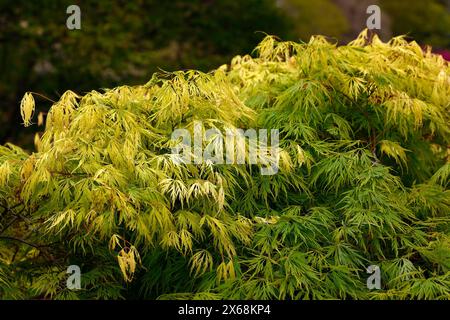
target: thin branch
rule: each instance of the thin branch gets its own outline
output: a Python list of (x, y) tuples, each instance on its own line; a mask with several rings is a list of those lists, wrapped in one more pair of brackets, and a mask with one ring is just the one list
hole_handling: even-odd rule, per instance
[(27, 245), (32, 246), (30, 247), (40, 248), (40, 246), (36, 245), (33, 244), (21, 239), (13, 237), (7, 236), (0, 236), (0, 239), (9, 240), (17, 241)]
[(57, 102), (41, 94), (34, 92), (30, 92), (31, 94), (39, 96), (53, 103), (55, 103)]
[(0, 239), (8, 240), (12, 240), (15, 241), (20, 242), (27, 245), (38, 249), (41, 248), (46, 247), (50, 247), (51, 245), (52, 244), (46, 245), (36, 245), (28, 242), (22, 239), (17, 238), (8, 236), (0, 236)]

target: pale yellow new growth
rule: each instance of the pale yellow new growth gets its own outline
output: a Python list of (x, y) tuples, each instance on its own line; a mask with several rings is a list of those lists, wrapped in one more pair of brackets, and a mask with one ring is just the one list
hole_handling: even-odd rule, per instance
[(58, 227), (60, 232), (67, 226), (73, 226), (75, 217), (76, 215), (75, 211), (71, 209), (67, 209), (69, 210), (64, 211), (52, 216), (52, 217), (45, 222), (48, 223), (48, 229), (52, 229), (56, 227)]
[[(124, 278), (125, 282), (130, 282), (133, 280), (133, 276), (136, 270), (136, 266), (141, 263), (141, 259), (138, 250), (132, 245), (130, 245), (125, 247), (121, 248), (117, 256), (119, 266)], [(110, 238), (109, 246), (110, 250), (114, 250), (116, 246), (121, 247), (120, 242), (121, 240), (127, 243), (129, 243), (116, 234), (115, 234)]]
[(11, 173), (11, 169), (10, 165), (8, 161), (5, 161), (0, 167), (0, 185), (5, 185), (8, 183)]
[(387, 140), (384, 140), (380, 141), (380, 148), (382, 153), (392, 158), (400, 165), (404, 164), (406, 166), (407, 157), (406, 154), (407, 149), (403, 148), (401, 145), (396, 142), (391, 141)]
[(35, 102), (33, 97), (31, 93), (27, 92), (24, 96), (21, 101), (20, 107), (22, 119), (24, 120), (24, 124), (26, 127), (31, 125), (32, 124), (31, 120), (33, 116), (35, 109)]
[(233, 262), (231, 259), (227, 264), (224, 260), (217, 268), (217, 281), (219, 282), (222, 280), (235, 279), (236, 275)]
[(24, 162), (22, 166), (21, 173), (21, 177), (23, 181), (27, 180), (31, 175), (33, 172), (34, 167), (35, 163), (35, 159), (34, 155), (32, 155), (26, 160)]
[(41, 111), (38, 115), (38, 126), (40, 126), (44, 124), (44, 116), (42, 112)]
[(71, 120), (71, 116), (78, 105), (77, 103), (77, 99), (82, 98), (72, 91), (68, 90), (61, 96), (60, 100), (53, 105), (50, 110), (47, 117), (47, 124), (49, 127), (55, 127), (64, 130), (68, 127)]
[(140, 257), (138, 252), (134, 246), (129, 247), (131, 248), (123, 248), (119, 253), (117, 257), (118, 259), (119, 266), (126, 282), (131, 282), (133, 278), (133, 276), (135, 272), (137, 263), (140, 263)]
[(36, 148), (36, 149), (38, 152), (41, 151), (41, 142), (39, 133), (36, 133), (34, 139), (34, 144)]
[(191, 267), (190, 269), (192, 274), (193, 272), (195, 276), (198, 276), (203, 274), (208, 271), (211, 271), (213, 266), (213, 259), (211, 254), (206, 250), (200, 250), (192, 256), (190, 260)]

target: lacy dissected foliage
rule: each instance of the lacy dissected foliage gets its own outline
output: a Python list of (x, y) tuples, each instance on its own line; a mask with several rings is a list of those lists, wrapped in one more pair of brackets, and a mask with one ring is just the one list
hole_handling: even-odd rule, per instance
[[(208, 74), (194, 71), (157, 74), (144, 86), (123, 86), (100, 93), (93, 91), (81, 97), (70, 91), (66, 92), (47, 114), (45, 132), (36, 138), (36, 151), (29, 154), (12, 145), (0, 147), (0, 298), (105, 298), (216, 299), (450, 299), (450, 193), (448, 186), (450, 171), (449, 150), (450, 67), (444, 60), (399, 37), (386, 44), (364, 32), (347, 46), (336, 46), (322, 37), (314, 37), (307, 43), (280, 42), (269, 36), (256, 48), (255, 56), (237, 56), (228, 64)], [(274, 175), (260, 175), (259, 165), (199, 164), (176, 164), (170, 155), (172, 130), (179, 128), (193, 129), (194, 121), (200, 121), (205, 128), (251, 128), (280, 129), (279, 172)], [(67, 266), (78, 264), (82, 271), (82, 290), (66, 289)], [(382, 290), (368, 290), (366, 267), (375, 264), (381, 268)], [(26, 125), (33, 121), (34, 100), (27, 94), (21, 106)]]

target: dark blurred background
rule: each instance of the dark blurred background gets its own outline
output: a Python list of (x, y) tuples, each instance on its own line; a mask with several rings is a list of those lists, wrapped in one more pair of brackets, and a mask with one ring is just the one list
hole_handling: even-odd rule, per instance
[[(226, 63), (235, 55), (249, 53), (266, 34), (274, 34), (285, 40), (308, 40), (311, 35), (322, 34), (335, 39), (342, 45), (351, 40), (366, 26), (367, 15), (366, 10), (369, 5), (376, 4), (381, 8), (381, 30), (377, 31), (384, 40), (398, 34), (406, 34), (424, 46), (431, 45), (435, 51), (449, 59), (450, 39), (450, 0), (228, 0), (82, 0), (0, 0), (0, 143), (11, 142), (32, 149), (34, 132), (44, 130), (36, 125), (26, 128), (21, 125), (19, 106), (23, 94), (28, 91), (36, 92), (52, 100), (58, 100), (65, 90), (70, 89), (78, 93), (125, 84), (131, 85), (145, 83), (156, 70), (170, 71), (193, 68), (207, 71)], [(81, 30), (69, 30), (66, 26), (67, 6), (77, 4), (81, 9)], [(52, 104), (45, 99), (35, 96), (38, 112), (45, 112)]]

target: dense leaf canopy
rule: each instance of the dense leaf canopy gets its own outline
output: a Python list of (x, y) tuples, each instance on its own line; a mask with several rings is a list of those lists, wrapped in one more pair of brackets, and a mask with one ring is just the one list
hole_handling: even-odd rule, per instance
[[(386, 44), (364, 32), (347, 46), (338, 46), (321, 37), (314, 37), (307, 43), (281, 42), (269, 36), (256, 48), (255, 56), (237, 56), (228, 64), (208, 74), (196, 71), (156, 74), (143, 86), (124, 86), (80, 96), (71, 91), (66, 92), (47, 114), (45, 132), (36, 138), (36, 151), (30, 154), (11, 144), (0, 147), (0, 298), (126, 298), (327, 299), (446, 299), (450, 298), (450, 235), (449, 146), (450, 67), (443, 59), (398, 36)], [(259, 164), (176, 164), (170, 155), (174, 128), (192, 129), (199, 120), (205, 128), (278, 129), (280, 133), (279, 172), (273, 175), (260, 175)], [(74, 292), (65, 287), (67, 265), (78, 264), (82, 271), (82, 289)], [(378, 264), (382, 275), (382, 290), (369, 290), (366, 286), (366, 267)], [(25, 124), (35, 122), (33, 97), (27, 93), (21, 106)]]

